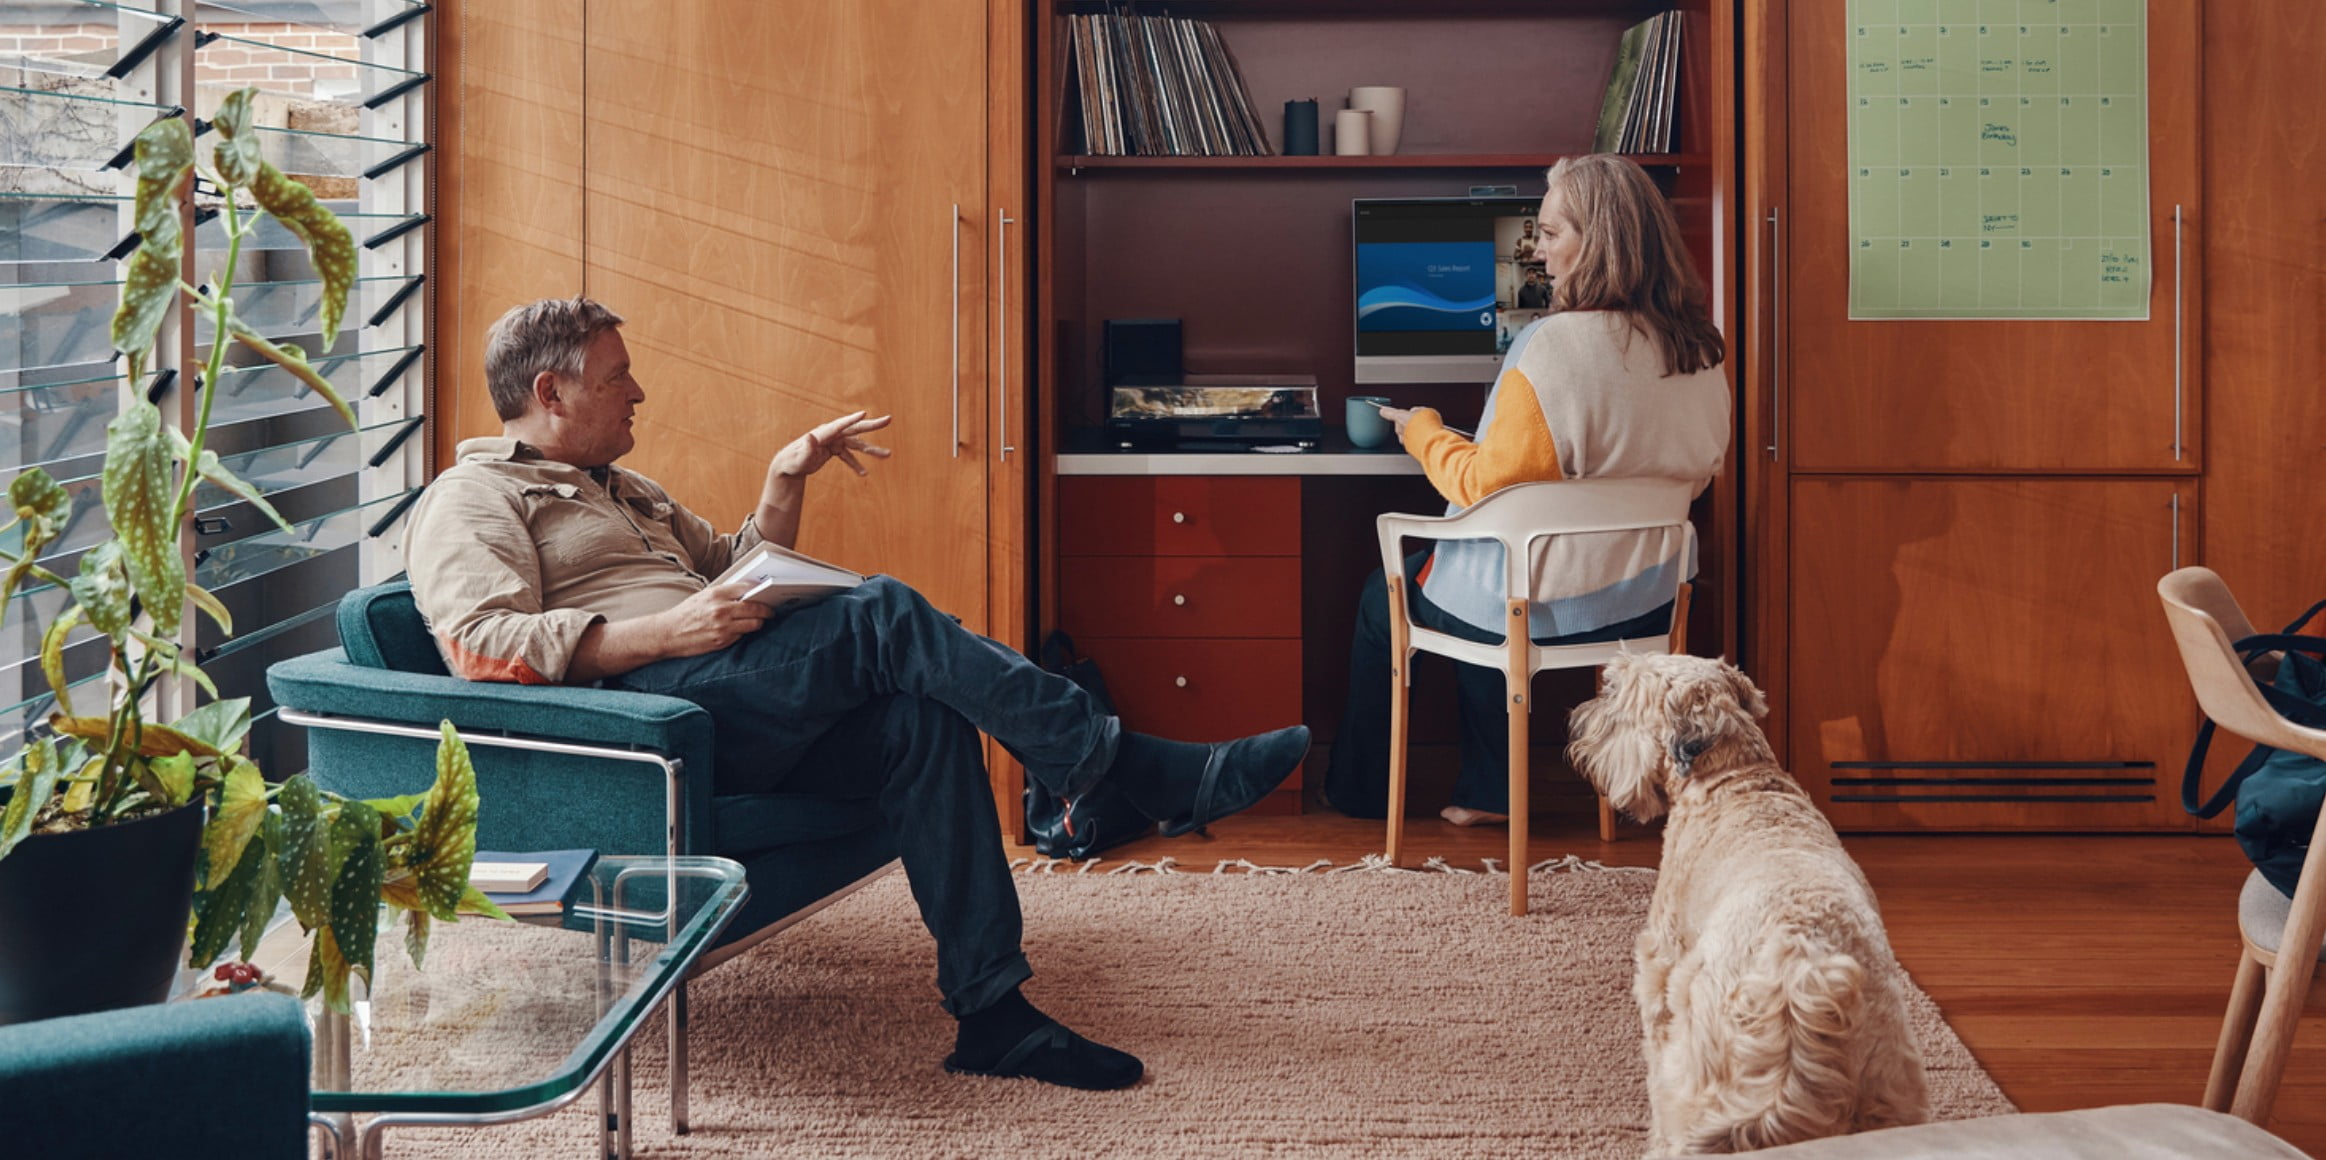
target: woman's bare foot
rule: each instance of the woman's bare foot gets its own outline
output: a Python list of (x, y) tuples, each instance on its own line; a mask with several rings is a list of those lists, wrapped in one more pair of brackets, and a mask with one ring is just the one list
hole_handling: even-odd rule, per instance
[(1505, 814), (1474, 810), (1463, 807), (1450, 805), (1441, 810), (1441, 817), (1452, 824), (1461, 827), (1467, 827), (1488, 824), (1507, 823), (1509, 817)]

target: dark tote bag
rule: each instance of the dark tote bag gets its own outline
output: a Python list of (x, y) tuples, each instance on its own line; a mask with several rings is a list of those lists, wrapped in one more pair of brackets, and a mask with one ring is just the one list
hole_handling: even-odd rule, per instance
[[(1056, 858), (1083, 859), (1146, 834), (1154, 824), (1138, 812), (1121, 789), (1106, 779), (1071, 804), (1028, 777), (1023, 795), (1026, 825), (1034, 848), (1043, 855)], [(1088, 692), (1110, 715), (1115, 707), (1095, 662), (1078, 655), (1068, 634), (1054, 630), (1044, 639), (1038, 660), (1043, 668), (1067, 677)]]
[[(2209, 719), (2201, 728), (2184, 772), (2181, 798), (2185, 811), (2199, 818), (2215, 817), (2234, 799), (2236, 840), (2268, 882), (2288, 897), (2293, 895), (2322, 807), (2326, 805), (2326, 763), (2308, 755), (2257, 745), (2212, 797), (2199, 804), (2203, 766), (2216, 726)], [(2233, 646), (2245, 664), (2273, 650), (2283, 654), (2274, 682), (2258, 688), (2270, 705), (2287, 720), (2311, 728), (2326, 728), (2326, 637), (2295, 634), (2326, 606), (2323, 600), (2276, 634), (2260, 634), (2237, 640)]]

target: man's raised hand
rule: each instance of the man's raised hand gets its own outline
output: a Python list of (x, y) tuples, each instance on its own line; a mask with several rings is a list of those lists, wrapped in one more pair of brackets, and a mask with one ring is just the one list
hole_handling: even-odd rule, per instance
[(892, 454), (889, 449), (866, 441), (862, 436), (889, 426), (892, 416), (868, 417), (868, 411), (858, 411), (821, 424), (788, 444), (777, 453), (770, 465), (771, 474), (799, 478), (812, 474), (836, 457), (861, 476), (869, 473), (857, 455), (886, 458)]

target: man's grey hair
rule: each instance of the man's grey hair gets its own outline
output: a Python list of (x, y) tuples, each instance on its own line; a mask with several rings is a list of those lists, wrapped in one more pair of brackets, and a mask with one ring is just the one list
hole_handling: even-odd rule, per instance
[(568, 299), (544, 299), (512, 308), (488, 329), (484, 361), (488, 388), (498, 417), (505, 422), (522, 417), (532, 406), (532, 383), (544, 371), (578, 379), (583, 372), (587, 347), (600, 332), (620, 326), (625, 320), (599, 303), (581, 296)]

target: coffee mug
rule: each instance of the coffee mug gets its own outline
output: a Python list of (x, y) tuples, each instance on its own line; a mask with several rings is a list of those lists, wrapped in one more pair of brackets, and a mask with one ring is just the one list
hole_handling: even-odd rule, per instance
[(1377, 406), (1389, 404), (1390, 400), (1382, 396), (1352, 396), (1347, 399), (1345, 422), (1347, 434), (1352, 444), (1360, 448), (1375, 448), (1389, 442), (1393, 434), (1393, 426), (1380, 412)]

